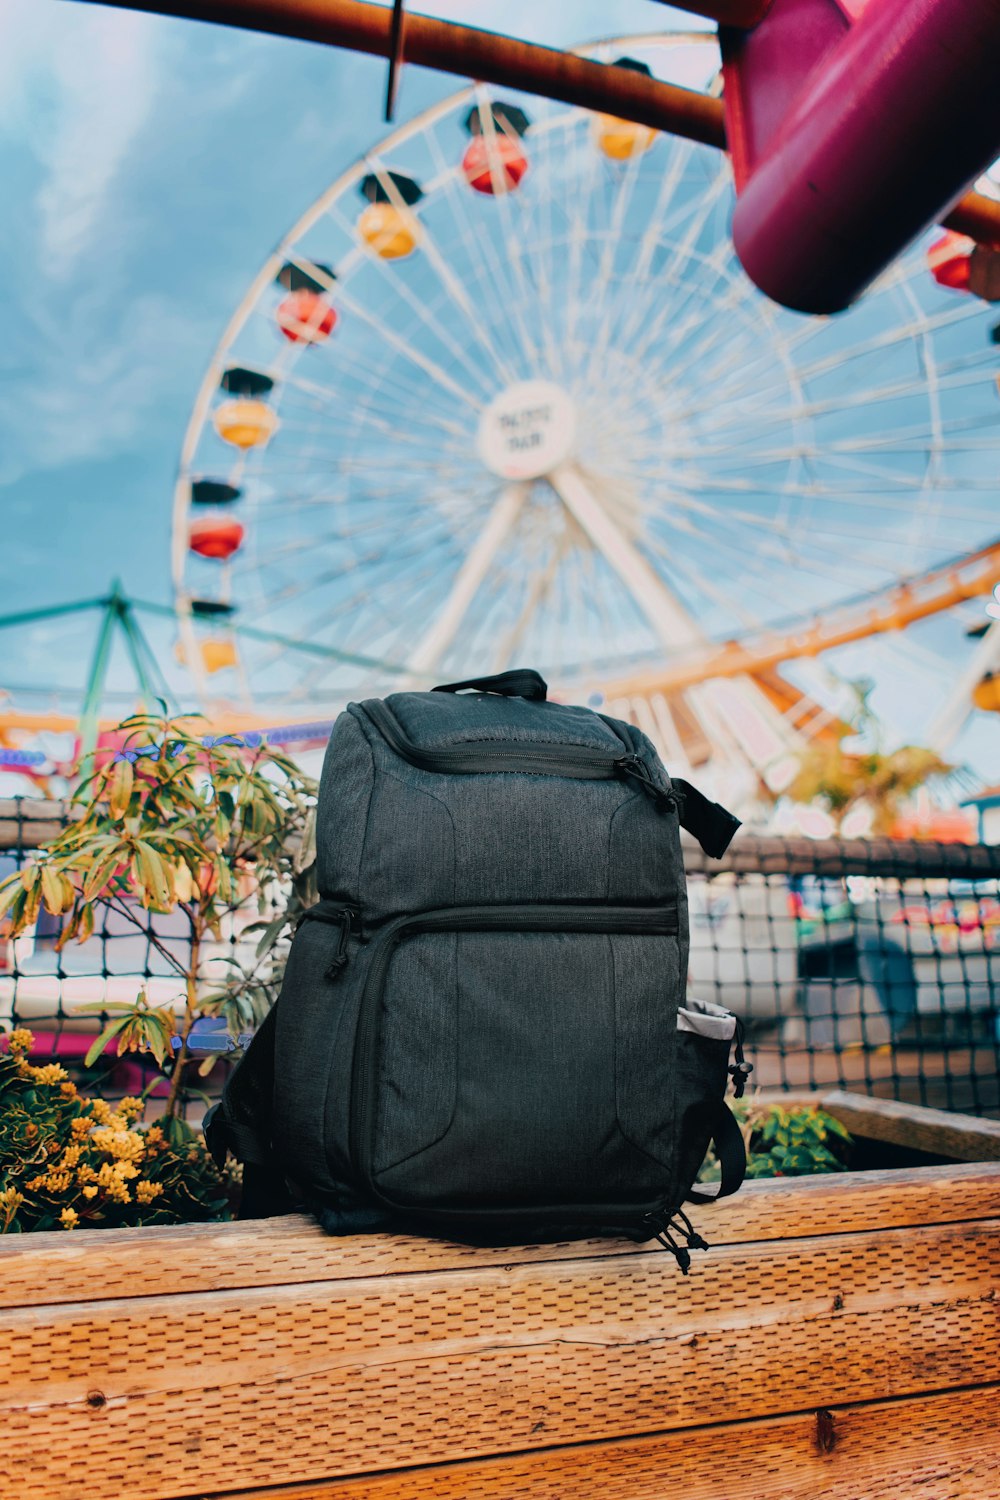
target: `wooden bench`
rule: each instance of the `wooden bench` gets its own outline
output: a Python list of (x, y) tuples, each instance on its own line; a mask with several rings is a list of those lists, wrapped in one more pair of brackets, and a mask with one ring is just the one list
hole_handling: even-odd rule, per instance
[(4, 1403), (0, 1493), (12, 1500), (165, 1500), (185, 1496), (278, 1500), (380, 1500), (432, 1496), (437, 1500), (737, 1500), (741, 1496), (812, 1500), (943, 1500), (1000, 1495), (1000, 1164), (973, 1164), (750, 1183), (737, 1198), (696, 1216), (713, 1247), (684, 1279), (669, 1254), (615, 1241), (490, 1251), (398, 1237), (327, 1238), (308, 1220), (8, 1237), (0, 1241), (0, 1381)]

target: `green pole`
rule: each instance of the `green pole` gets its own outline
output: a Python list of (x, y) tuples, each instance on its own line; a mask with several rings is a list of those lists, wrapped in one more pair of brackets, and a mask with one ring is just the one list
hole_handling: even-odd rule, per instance
[(97, 598), (61, 605), (44, 607), (0, 617), (0, 629), (16, 626), (41, 620), (45, 620), (72, 613), (98, 608), (106, 608), (108, 602), (107, 598)]
[(103, 696), (106, 673), (111, 650), (115, 622), (121, 618), (122, 598), (119, 580), (114, 581), (110, 595), (103, 601), (104, 611), (86, 683), (79, 721), (80, 755), (81, 761), (95, 749), (98, 732), (98, 717)]

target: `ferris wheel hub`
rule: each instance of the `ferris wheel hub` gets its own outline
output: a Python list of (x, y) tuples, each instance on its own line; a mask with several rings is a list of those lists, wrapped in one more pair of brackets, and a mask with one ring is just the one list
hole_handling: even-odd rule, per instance
[(477, 434), (477, 450), (482, 461), (495, 475), (508, 480), (531, 480), (545, 475), (567, 460), (573, 451), (577, 427), (575, 405), (569, 395), (554, 383), (540, 380), (514, 382), (497, 396), (482, 413)]

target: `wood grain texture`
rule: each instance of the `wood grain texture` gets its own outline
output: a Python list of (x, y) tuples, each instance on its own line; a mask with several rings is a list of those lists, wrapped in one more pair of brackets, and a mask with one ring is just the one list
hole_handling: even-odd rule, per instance
[(1000, 1387), (994, 1385), (969, 1391), (834, 1408), (827, 1415), (816, 1411), (757, 1421), (712, 1426), (688, 1432), (554, 1449), (512, 1457), (404, 1470), (395, 1473), (239, 1492), (228, 1500), (428, 1500), (639, 1500), (665, 1500), (677, 1494), (687, 1500), (733, 1500), (744, 1495), (766, 1500), (994, 1500), (1000, 1488)]
[(973, 1162), (1000, 1161), (1000, 1121), (953, 1113), (895, 1100), (880, 1099), (838, 1090), (822, 1095), (822, 1107), (838, 1118), (852, 1134), (959, 1160)]
[[(207, 1291), (502, 1266), (569, 1260), (607, 1259), (642, 1253), (642, 1248), (622, 1241), (588, 1241), (533, 1247), (484, 1249), (400, 1236), (326, 1237), (311, 1219), (293, 1216), (265, 1221), (71, 1233), (62, 1231), (0, 1237), (0, 1308), (99, 1300), (128, 1285), (132, 1295), (189, 1295)], [(982, 1164), (748, 1182), (735, 1198), (692, 1212), (692, 1219), (714, 1246), (1000, 1217), (1000, 1165)]]
[(720, 1246), (682, 1279), (667, 1255), (656, 1252), (247, 1289), (38, 1307), (5, 1313), (0, 1330), (4, 1467), (18, 1500), (77, 1500), (81, 1455), (106, 1492), (158, 1500), (273, 1484), (279, 1454), (285, 1481), (311, 1480), (694, 1428), (825, 1407), (988, 1384), (996, 1378), (1000, 1318), (1000, 1219)]

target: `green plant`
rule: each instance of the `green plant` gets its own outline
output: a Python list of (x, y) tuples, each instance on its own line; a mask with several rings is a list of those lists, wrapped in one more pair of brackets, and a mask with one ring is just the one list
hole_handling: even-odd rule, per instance
[[(171, 1081), (164, 1114), (170, 1130), (177, 1119), (192, 1027), (200, 1016), (222, 1016), (232, 1037), (261, 1019), (273, 1001), (280, 976), (280, 940), (315, 896), (314, 785), (291, 761), (259, 739), (197, 738), (190, 718), (172, 718), (164, 714), (137, 714), (120, 725), (121, 750), (104, 764), (93, 763), (73, 799), (76, 818), (23, 869), (0, 884), (0, 917), (7, 913), (13, 937), (33, 926), (41, 907), (64, 919), (57, 946), (92, 936), (98, 909), (110, 908), (145, 932), (150, 929), (136, 907), (155, 913), (182, 910), (190, 928), (185, 958), (150, 932), (150, 940), (177, 979), (176, 999), (154, 1007), (140, 987), (134, 1001), (85, 1007), (110, 1017), (87, 1057), (88, 1067), (114, 1039), (118, 1050), (148, 1050)], [(257, 919), (243, 929), (260, 935), (254, 960), (227, 959), (229, 976), (207, 993), (203, 959), (208, 938), (223, 942), (223, 925), (241, 905), (255, 901)]]
[[(932, 778), (947, 776), (956, 769), (941, 759), (933, 750), (906, 744), (891, 752), (883, 751), (881, 729), (869, 702), (873, 684), (866, 678), (849, 684), (855, 702), (847, 727), (834, 743), (813, 742), (800, 754), (797, 775), (783, 793), (800, 804), (823, 803), (839, 832), (847, 813), (860, 804), (871, 807), (873, 832), (886, 835), (897, 821), (905, 800)], [(845, 750), (843, 740), (857, 735), (864, 743), (858, 751)]]
[[(852, 1138), (840, 1122), (818, 1106), (784, 1106), (777, 1104), (763, 1104), (755, 1097), (733, 1102), (732, 1108), (741, 1129), (747, 1154), (747, 1176), (751, 1178), (821, 1174), (846, 1170)], [(719, 1168), (714, 1156), (709, 1157), (700, 1177), (702, 1181), (718, 1180)]]
[(220, 1171), (205, 1148), (179, 1120), (180, 1139), (173, 1142), (159, 1124), (143, 1130), (135, 1123), (144, 1108), (139, 1099), (124, 1099), (113, 1109), (105, 1100), (82, 1097), (59, 1064), (33, 1066), (27, 1058), (33, 1041), (31, 1032), (18, 1028), (8, 1037), (8, 1050), (0, 1054), (0, 1233), (60, 1228), (113, 1227), (228, 1218), (237, 1178), (231, 1170)]

